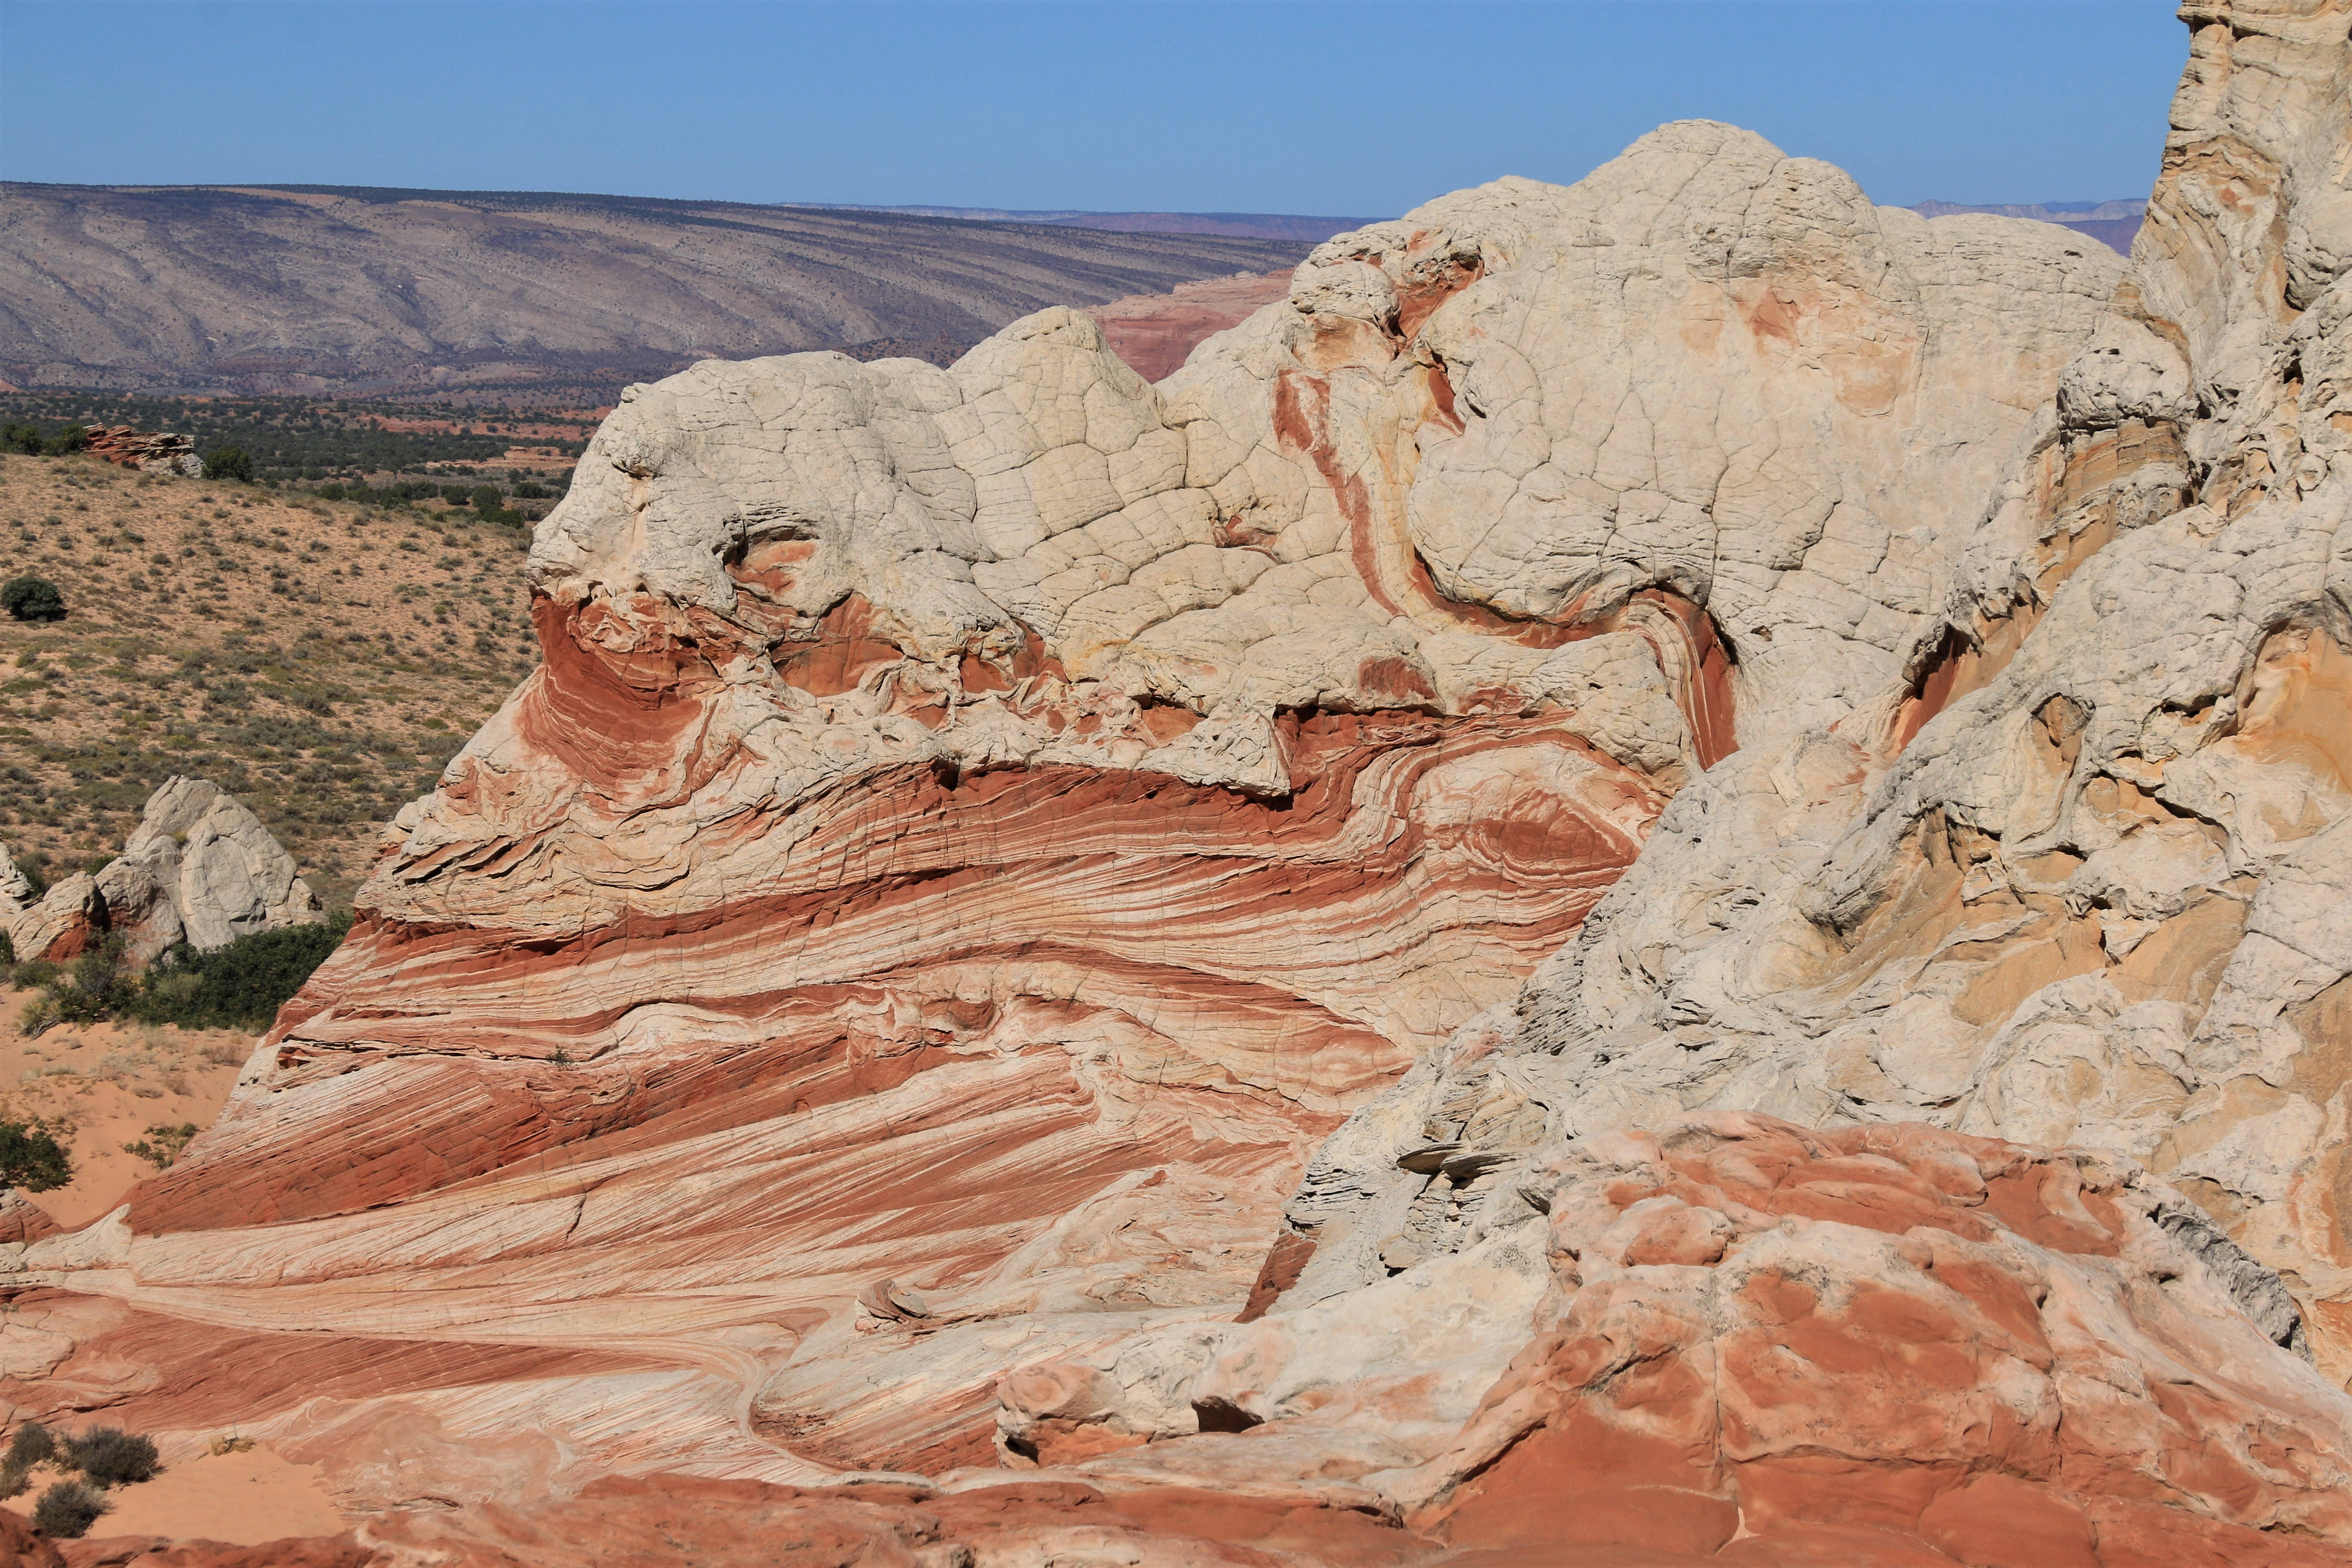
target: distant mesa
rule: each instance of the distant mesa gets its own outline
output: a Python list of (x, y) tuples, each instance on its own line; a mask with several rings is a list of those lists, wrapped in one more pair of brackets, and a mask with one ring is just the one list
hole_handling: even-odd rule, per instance
[[(195, 393), (426, 395), (482, 389), (565, 389), (593, 404), (707, 358), (740, 360), (816, 349), (949, 363), (1013, 320), (1050, 306), (1087, 307), (1201, 279), (1296, 266), (1313, 243), (1304, 237), (1260, 237), (1233, 215), (1135, 215), (1141, 233), (1082, 223), (956, 219), (899, 212), (580, 195), (318, 186), (110, 186), (0, 184), (10, 222), (0, 232), (0, 377), (18, 385)], [(1209, 228), (1150, 226), (1164, 217), (1201, 217)], [(1350, 219), (1276, 219), (1281, 224), (1350, 226)]]
[(1958, 215), (1979, 214), (2030, 219), (2067, 226), (2104, 242), (2120, 253), (2128, 256), (2147, 205), (2144, 198), (2040, 204), (1965, 205), (1933, 200), (1917, 204), (1913, 209), (1930, 218)]
[[(0, 384), (164, 393), (418, 396), (497, 390), (603, 404), (631, 382), (656, 380), (697, 362), (835, 349), (864, 361), (906, 356), (944, 366), (1015, 319), (1050, 306), (1118, 310), (1102, 318), (1122, 355), (1134, 347), (1148, 379), (1181, 364), (1180, 320), (1200, 326), (1223, 308), (1189, 295), (1159, 308), (1171, 325), (1147, 326), (1134, 300), (1245, 273), (1261, 278), (1297, 267), (1311, 247), (1370, 222), (1344, 216), (749, 204), (574, 194), (332, 186), (109, 186), (0, 184), (12, 220), (0, 233)], [(2143, 202), (2116, 201), (1976, 207), (1930, 201), (1916, 209), (1929, 216), (1980, 212), (2059, 223), (2127, 252)]]
[(1221, 236), (1296, 241), (1313, 245), (1378, 221), (1371, 217), (1346, 217), (1276, 214), (1163, 212), (1097, 212), (1079, 210), (1030, 210), (928, 205), (877, 206), (835, 205), (814, 208), (822, 211), (876, 212), (978, 221), (1004, 222), (1117, 232)]

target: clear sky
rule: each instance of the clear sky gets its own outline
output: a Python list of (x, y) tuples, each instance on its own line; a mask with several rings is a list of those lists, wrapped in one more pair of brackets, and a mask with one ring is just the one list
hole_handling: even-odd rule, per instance
[(1706, 116), (1758, 130), (1789, 152), (1841, 163), (1881, 203), (2088, 200), (2147, 193), (2188, 38), (2167, 0), (1091, 0), (1087, 3), (699, 0), (306, 0), (296, 4), (0, 0), (0, 178), (72, 183), (299, 183), (571, 191), (749, 200), (1388, 216), (1448, 190), (1509, 174), (1570, 182), (1664, 120)]

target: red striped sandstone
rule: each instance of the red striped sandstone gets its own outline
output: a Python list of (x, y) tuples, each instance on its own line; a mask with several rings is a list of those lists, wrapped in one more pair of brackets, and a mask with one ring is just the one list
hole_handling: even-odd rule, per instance
[[(1381, 1514), (1394, 1561), (1515, 1561), (1477, 1500), (1549, 1488), (1588, 1419), (1637, 1467), (1609, 1484), (1675, 1489), (1683, 1535), (1628, 1546), (1781, 1562), (1825, 1524), (1801, 1450), (1843, 1434), (1891, 1552), (2004, 1560), (1970, 1521), (2014, 1516), (2042, 1562), (2297, 1528), (2341, 1537), (2343, 1399), (2283, 1349), (2301, 1318), (2275, 1275), (2116, 1166), (1931, 1133), (1672, 1132), (1782, 1147), (1795, 1187), (1871, 1191), (1894, 1225), (1799, 1205), (1770, 1179), (1702, 1203), (1684, 1170), (1599, 1187), (1566, 1170), (1609, 1127), (1669, 1126), (1690, 1103), (1788, 1104), (1790, 1063), (1831, 1063), (1848, 1099), (1796, 1097), (1809, 1120), (1960, 1117), (1922, 1047), (1915, 1099), (1886, 1098), (1822, 1032), (1866, 1019), (1885, 1076), (1905, 1047), (1891, 990), (1839, 989), (1856, 964), (2011, 963), (1960, 1005), (1997, 1023), (2085, 951), (2069, 905), (1970, 913), (1987, 786), (1923, 794), (1950, 736), (1999, 689), (2025, 764), (2094, 754), (2068, 711), (1964, 669), (1948, 605), (1990, 583), (2093, 571), (2119, 500), (2059, 546), (2030, 520), (2163, 463), (2135, 359), (2100, 381), (2120, 262), (2063, 229), (1873, 209), (1845, 176), (1720, 125), (1670, 125), (1573, 188), (1507, 179), (1320, 247), (1288, 293), (1149, 387), (1070, 311), (1019, 321), (950, 369), (819, 355), (698, 367), (624, 401), (532, 550), (545, 665), (395, 826), (352, 937), (264, 1040), (222, 1121), (118, 1216), (11, 1255), (27, 1309), (1, 1330), (20, 1409), (121, 1405), (184, 1443), (236, 1405), (203, 1371), (241, 1358), (318, 1373), (274, 1379), (246, 1427), (332, 1476), (390, 1549), (564, 1563), (648, 1519), (643, 1474), (703, 1477), (714, 1542), (764, 1509), (891, 1562), (1023, 1561), (1133, 1548), (1135, 1562), (1297, 1561)], [(2261, 665), (2236, 749), (2254, 760), (2326, 750), (2326, 650), (2289, 637)], [(1828, 884), (1854, 917), (1773, 928), (1871, 788), (1926, 870), (1853, 851)], [(1275, 1501), (1304, 1533), (1277, 1547), (1264, 1518), (1171, 1544), (1201, 1483)], [(1024, 1453), (1080, 1466), (1118, 1504), (984, 1487)], [(903, 1492), (775, 1493), (870, 1467), (974, 1473)], [(1635, 1342), (1669, 1383), (1642, 1415), (1593, 1372)], [(1801, 1327), (1823, 1359), (1770, 1397), (1772, 1325)], [(2099, 1378), (2138, 1458), (2085, 1460)], [(1964, 527), (2023, 437), (2018, 507)], [(1770, 1254), (1813, 1293), (1739, 1308)], [(1529, 1207), (1576, 1184), (1600, 1238)], [(1881, 1373), (1935, 1344), (1924, 1393)], [(1666, 1454), (1621, 1436), (1654, 1418), (1678, 1432)], [(2040, 1350), (2094, 1322), (2112, 1352)], [(2231, 1426), (2281, 1435), (2250, 1458)]]
[(1285, 270), (1260, 275), (1245, 273), (1179, 284), (1167, 294), (1132, 296), (1089, 308), (1087, 312), (1102, 328), (1108, 347), (1147, 381), (1158, 382), (1180, 368), (1194, 348), (1210, 336), (1239, 325), (1260, 308), (1286, 300), (1292, 274)]

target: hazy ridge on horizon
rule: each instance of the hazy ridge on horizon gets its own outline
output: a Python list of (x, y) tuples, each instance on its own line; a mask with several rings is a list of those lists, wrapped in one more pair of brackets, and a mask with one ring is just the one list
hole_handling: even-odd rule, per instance
[[(1, 232), (0, 376), (19, 385), (129, 390), (408, 394), (463, 386), (602, 389), (670, 374), (694, 360), (836, 348), (864, 357), (908, 353), (946, 363), (1009, 321), (1049, 304), (1091, 306), (1207, 279), (1291, 268), (1316, 244), (1374, 220), (1339, 216), (756, 204), (588, 194), (320, 185), (86, 185), (5, 183), (12, 219)], [(2144, 200), (1999, 205), (1919, 204), (1927, 216), (1986, 212), (2063, 224), (2127, 254)]]

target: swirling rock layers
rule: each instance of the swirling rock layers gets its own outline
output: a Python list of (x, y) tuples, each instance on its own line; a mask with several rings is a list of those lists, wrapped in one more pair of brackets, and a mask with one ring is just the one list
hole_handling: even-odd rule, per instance
[[(530, 555), (544, 663), (390, 834), (352, 936), (264, 1038), (222, 1121), (116, 1216), (7, 1253), (17, 1287), (56, 1292), (22, 1347), (24, 1405), (151, 1396), (194, 1426), (206, 1336), (348, 1344), (376, 1377), (268, 1410), (249, 1429), (329, 1472), (409, 1551), (507, 1539), (528, 1510), (645, 1510), (631, 1476), (691, 1474), (750, 1508), (845, 1471), (1075, 1468), (1118, 1497), (1120, 1552), (1204, 1485), (1301, 1510), (1300, 1555), (1361, 1510), (1398, 1563), (1527, 1545), (1475, 1539), (1476, 1499), (1553, 1486), (1534, 1426), (1595, 1416), (1686, 1501), (1690, 1536), (1628, 1544), (1738, 1554), (1739, 1509), (1783, 1531), (1829, 1527), (1793, 1481), (1850, 1420), (1895, 1551), (1978, 1541), (1927, 1516), (1993, 1470), (2034, 1489), (2039, 1545), (2105, 1552), (2108, 1504), (2340, 1536), (2339, 1401), (2295, 1352), (2320, 1337), (2292, 1281), (2194, 1208), (2204, 1165), (2168, 1162), (2178, 1193), (2059, 1155), (1931, 1131), (1687, 1131), (1690, 1109), (1762, 1104), (1824, 1122), (1979, 1119), (2051, 1104), (2065, 1051), (2038, 1037), (1988, 1095), (1968, 1049), (2117, 959), (2118, 1005), (2192, 1008), (2233, 928), (2187, 890), (2257, 871), (2246, 846), (2319, 845), (2330, 799), (2249, 790), (2250, 770), (2336, 765), (2338, 667), (2311, 605), (2248, 634), (2179, 630), (2270, 568), (2252, 541), (2215, 575), (2169, 519), (2218, 449), (2166, 336), (2133, 314), (2174, 284), (2046, 225), (1874, 209), (1846, 176), (1724, 125), (1668, 125), (1572, 188), (1505, 179), (1318, 247), (1287, 292), (1148, 386), (1070, 310), (1020, 321), (950, 368), (821, 355), (700, 365), (623, 400)], [(2119, 767), (2103, 687), (2043, 680), (2053, 637), (2083, 638), (2085, 601), (2167, 693), (2166, 734), (2217, 742), (2187, 818), (2148, 805), (2189, 781)], [(1622, 1258), (1538, 1215), (1559, 1163), (1642, 1127), (1773, 1149), (1790, 1182), (1649, 1173), (1578, 1185), (1600, 1229), (1657, 1221)], [(907, 1498), (793, 1496), (890, 1560), (959, 1562), (955, 1532)], [(2147, 1462), (2083, 1468), (2081, 1380), (2114, 1373)], [(2337, 882), (2292, 847), (2242, 929), (2297, 936)], [(2204, 1472), (2231, 1420), (2280, 1432), (2298, 1458)], [(102, 1308), (181, 1326), (143, 1367), (115, 1355)], [(2189, 595), (2108, 579), (2158, 536)], [(2330, 230), (2308, 226), (2282, 276), (2318, 301)], [(2202, 670), (2239, 643), (2259, 652), (2225, 718)], [(1646, 1414), (1611, 1403), (1621, 1348), (1664, 1384)], [(2323, 495), (2315, 426), (2263, 473)], [(513, 1355), (436, 1370), (381, 1352), (397, 1341)], [(2051, 795), (2102, 834), (1995, 819)], [(2058, 1355), (2059, 1320), (2116, 1336), (2116, 1357)], [(2209, 1351), (2236, 1370), (2166, 1403)], [(2212, 351), (2249, 387), (2251, 329)], [(2178, 1121), (2129, 1082), (2118, 1119)], [(1783, 1329), (1820, 1352), (1808, 1373), (1766, 1342)], [(1796, 1204), (1786, 1184), (1906, 1221)], [(1669, 1424), (1682, 1478), (1641, 1433)], [(2314, 576), (2317, 537), (2277, 547)]]

